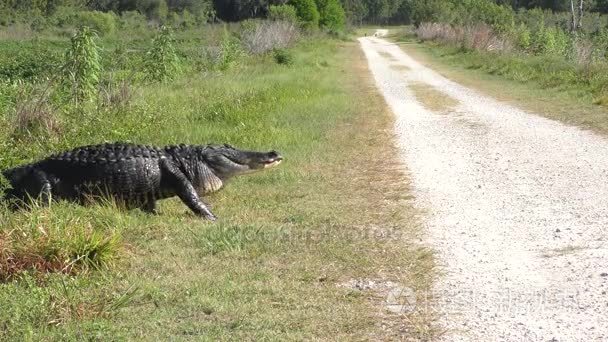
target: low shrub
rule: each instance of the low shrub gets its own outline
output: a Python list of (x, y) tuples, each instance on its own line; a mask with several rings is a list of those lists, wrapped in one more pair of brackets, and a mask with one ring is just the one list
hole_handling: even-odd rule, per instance
[(289, 65), (293, 64), (294, 58), (293, 54), (288, 50), (284, 49), (275, 49), (273, 53), (274, 60), (279, 64), (285, 65)]
[(536, 52), (541, 54), (556, 55), (564, 57), (568, 54), (571, 43), (571, 38), (566, 32), (556, 27), (541, 28), (537, 33), (536, 42)]
[(147, 20), (145, 16), (136, 11), (126, 11), (121, 14), (119, 23), (122, 28), (131, 29), (136, 29), (145, 28), (147, 24)]
[(296, 41), (299, 36), (299, 31), (296, 25), (293, 23), (285, 21), (261, 21), (243, 30), (241, 37), (242, 44), (246, 51), (253, 54), (258, 54), (265, 53), (274, 49), (288, 47)]
[(523, 24), (520, 24), (515, 33), (515, 38), (516, 44), (518, 48), (524, 51), (529, 51), (532, 45), (532, 36), (531, 32), (528, 28), (528, 27)]
[(13, 51), (18, 51), (15, 53), (4, 53), (0, 55), (0, 78), (8, 81), (27, 80), (31, 81), (48, 76), (57, 70), (62, 60), (61, 55), (54, 49), (38, 44), (32, 46), (25, 42), (23, 43), (15, 43), (15, 46), (8, 46)]

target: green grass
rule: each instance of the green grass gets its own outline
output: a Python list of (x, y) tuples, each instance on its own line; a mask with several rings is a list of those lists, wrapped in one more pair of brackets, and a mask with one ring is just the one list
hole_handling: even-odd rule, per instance
[(393, 36), (404, 50), (418, 60), (446, 76), (466, 86), (479, 89), (498, 99), (550, 118), (605, 134), (608, 133), (608, 110), (605, 105), (605, 100), (608, 93), (608, 74), (605, 69), (587, 69), (575, 67), (562, 59), (543, 56), (485, 53), (477, 51), (468, 51), (431, 42), (421, 43), (411, 37), (400, 34), (398, 37)]
[(432, 253), (418, 245), (420, 228), (409, 200), (407, 182), (396, 159), (397, 152), (391, 143), (393, 118), (370, 80), (361, 52), (355, 44), (325, 39), (301, 42), (293, 51), (293, 65), (277, 65), (271, 55), (246, 58), (239, 66), (224, 73), (192, 73), (165, 84), (135, 84), (135, 98), (126, 105), (96, 108), (79, 112), (65, 107), (54, 112), (61, 124), (61, 133), (14, 138), (9, 112), (0, 131), (0, 165), (5, 166), (37, 158), (59, 149), (95, 142), (121, 140), (153, 144), (221, 142), (252, 149), (278, 149), (286, 161), (276, 169), (235, 180), (209, 199), (219, 220), (216, 224), (203, 221), (190, 214), (185, 206), (176, 199), (161, 202), (159, 216), (150, 216), (138, 211), (124, 212), (110, 205), (83, 207), (64, 203), (17, 214), (1, 211), (0, 252), (29, 250), (64, 264), (86, 261), (72, 272), (45, 273), (29, 268), (0, 285), (0, 339), (15, 340), (159, 339), (164, 340), (279, 340), (431, 338), (435, 332), (432, 315), (422, 309), (401, 315), (388, 314), (382, 305), (386, 292), (357, 290), (343, 285), (356, 278), (398, 282), (423, 293), (430, 288), (434, 275)]

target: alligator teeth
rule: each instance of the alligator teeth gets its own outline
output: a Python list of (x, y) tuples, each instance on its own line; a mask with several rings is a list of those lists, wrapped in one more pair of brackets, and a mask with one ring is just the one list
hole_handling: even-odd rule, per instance
[(268, 168), (276, 166), (281, 163), (281, 160), (274, 160), (270, 162), (269, 162), (264, 165), (264, 168)]

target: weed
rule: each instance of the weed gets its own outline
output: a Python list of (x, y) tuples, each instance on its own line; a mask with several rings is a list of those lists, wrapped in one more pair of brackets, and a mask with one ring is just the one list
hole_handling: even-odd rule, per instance
[(156, 36), (153, 40), (151, 49), (146, 53), (146, 57), (144, 62), (144, 66), (147, 79), (154, 81), (165, 81), (173, 79), (179, 71), (179, 60), (176, 54), (174, 46), (174, 38), (170, 29), (163, 25)]
[(70, 95), (70, 99), (78, 105), (82, 102), (92, 102), (96, 100), (98, 93), (97, 85), (99, 83), (101, 71), (101, 65), (99, 52), (100, 50), (95, 41), (97, 35), (87, 27), (81, 27), (74, 35), (71, 39), (71, 47), (67, 52), (65, 58), (65, 63), (62, 69), (62, 76), (64, 81), (64, 85), (69, 91)]

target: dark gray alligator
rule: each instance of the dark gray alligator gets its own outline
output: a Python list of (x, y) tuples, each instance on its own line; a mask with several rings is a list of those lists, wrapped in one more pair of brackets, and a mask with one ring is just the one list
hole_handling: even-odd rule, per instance
[(83, 204), (95, 199), (106, 198), (114, 199), (129, 209), (138, 208), (146, 212), (156, 213), (156, 200), (177, 196), (197, 215), (212, 220), (217, 219), (200, 197), (206, 194), (217, 191), (232, 177), (278, 165), (282, 160), (281, 155), (274, 150), (266, 153), (239, 150), (229, 145), (184, 145), (161, 147), (146, 146), (121, 143), (115, 143), (80, 147), (70, 151), (54, 155), (37, 162), (5, 170), (1, 172), (13, 187), (6, 191), (5, 196), (15, 207), (30, 203), (33, 198), (47, 204), (52, 200), (64, 200), (73, 201)]

